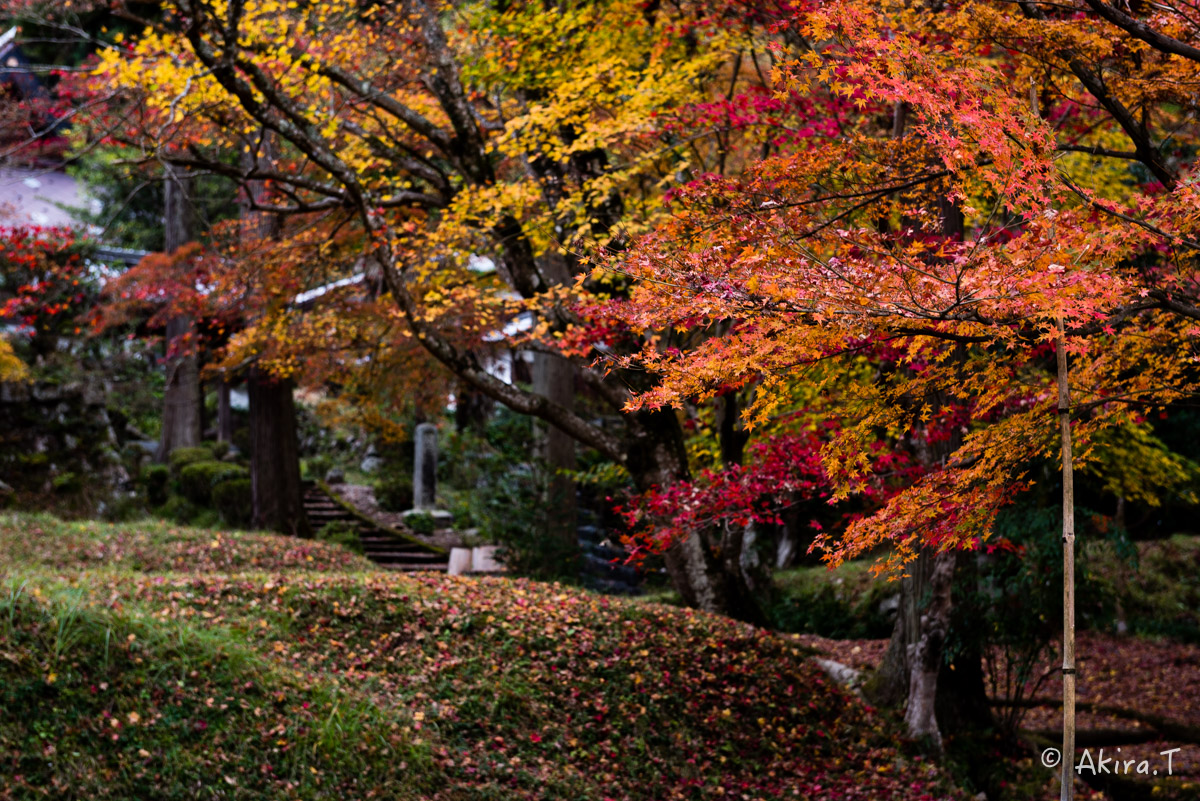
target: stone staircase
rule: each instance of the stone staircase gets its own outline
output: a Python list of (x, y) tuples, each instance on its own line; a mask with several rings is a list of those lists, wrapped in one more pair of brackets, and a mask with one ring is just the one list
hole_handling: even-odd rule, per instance
[(447, 571), (449, 559), (447, 552), (377, 523), (351, 508), (319, 482), (306, 482), (303, 499), (305, 511), (314, 533), (333, 521), (345, 523), (357, 531), (365, 556), (383, 568), (404, 571)]

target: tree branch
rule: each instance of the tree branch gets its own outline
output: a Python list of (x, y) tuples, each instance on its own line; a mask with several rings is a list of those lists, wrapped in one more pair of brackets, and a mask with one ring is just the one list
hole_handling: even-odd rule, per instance
[(1133, 36), (1145, 42), (1161, 52), (1182, 57), (1200, 63), (1200, 49), (1153, 29), (1149, 26), (1100, 0), (1085, 0), (1088, 6), (1100, 16)]

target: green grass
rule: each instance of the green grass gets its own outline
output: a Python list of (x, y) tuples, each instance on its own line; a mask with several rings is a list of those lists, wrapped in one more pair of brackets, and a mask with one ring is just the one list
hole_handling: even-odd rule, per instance
[(550, 799), (786, 798), (827, 797), (898, 799), (959, 797), (943, 774), (899, 741), (887, 722), (831, 685), (793, 640), (690, 610), (620, 601), (548, 583), (385, 573), (334, 545), (264, 535), (190, 529), (159, 523), (108, 525), (0, 514), (0, 798), (159, 799), (227, 798)]

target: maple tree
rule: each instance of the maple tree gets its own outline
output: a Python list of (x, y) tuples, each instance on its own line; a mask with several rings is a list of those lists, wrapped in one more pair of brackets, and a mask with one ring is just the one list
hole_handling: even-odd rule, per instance
[[(119, 91), (122, 103), (92, 103), (78, 123), (168, 164), (259, 185), (247, 208), (258, 213), (314, 218), (338, 210), (358, 234), (360, 258), (381, 276), (385, 291), (414, 340), (467, 386), (545, 422), (628, 469), (639, 488), (668, 484), (690, 474), (679, 420), (672, 412), (644, 411), (625, 416), (623, 432), (605, 429), (567, 399), (528, 391), (494, 377), (487, 368), (485, 336), (526, 312), (538, 321), (518, 344), (539, 353), (567, 353), (574, 361), (555, 383), (582, 386), (590, 402), (620, 411), (641, 377), (587, 365), (604, 334), (573, 309), (581, 248), (619, 248), (654, 222), (665, 186), (707, 169), (742, 170), (756, 154), (787, 148), (804, 133), (789, 129), (803, 98), (774, 98), (767, 85), (772, 34), (763, 26), (788, 8), (774, 5), (670, 6), (629, 2), (567, 3), (558, 6), (406, 3), (372, 6), (343, 1), (310, 8), (275, 2), (211, 4), (186, 0), (163, 5), (162, 15), (142, 20), (120, 3), (117, 12), (144, 29), (136, 36), (117, 35), (100, 51), (95, 71), (72, 85), (77, 97), (108, 98)], [(746, 616), (758, 614), (738, 574), (722, 568), (710, 551), (725, 544), (692, 541), (671, 549), (668, 561), (684, 597), (703, 606)], [(489, 275), (475, 269), (483, 258), (496, 267)], [(602, 282), (602, 295), (625, 290)], [(784, 34), (783, 47), (800, 46)]]
[[(812, 137), (796, 152), (762, 159), (742, 177), (706, 176), (673, 193), (674, 214), (607, 267), (638, 279), (630, 302), (613, 303), (608, 312), (637, 331), (720, 326), (723, 333), (680, 347), (658, 342), (626, 360), (652, 369), (663, 382), (634, 401), (633, 408), (656, 409), (755, 383), (750, 423), (765, 424), (786, 397), (787, 385), (830, 361), (855, 359), (869, 342), (899, 351), (898, 367), (829, 400), (841, 423), (820, 454), (837, 501), (870, 485), (872, 442), (910, 438), (925, 448), (928, 471), (876, 511), (821, 541), (832, 564), (887, 546), (883, 569), (914, 569), (926, 552), (933, 600), (923, 619), (917, 659), (937, 649), (939, 618), (949, 614), (953, 549), (974, 548), (989, 535), (995, 513), (1031, 481), (1026, 468), (1037, 459), (1057, 458), (1055, 378), (1048, 351), (1057, 340), (1072, 357), (1070, 434), (1085, 465), (1108, 428), (1137, 425), (1145, 412), (1194, 394), (1199, 287), (1195, 266), (1197, 203), (1191, 175), (1197, 130), (1192, 120), (1196, 29), (1183, 12), (1156, 10), (1137, 20), (1115, 7), (1090, 1), (1071, 5), (966, 3), (941, 8), (837, 2), (786, 21), (812, 46), (801, 57), (781, 61), (774, 74), (781, 89), (840, 98), (861, 110), (831, 138)], [(914, 718), (916, 679), (909, 688), (910, 729), (937, 737), (931, 702)], [(949, 437), (934, 438), (937, 419), (956, 415)]]
[[(89, 244), (81, 240), (69, 229), (30, 227), (0, 227), (0, 321), (11, 327), (14, 337), (22, 341), (29, 360), (35, 362), (51, 356), (59, 349), (60, 343), (84, 332), (88, 324), (83, 319), (84, 311), (98, 291), (98, 270), (88, 263)], [(3, 340), (8, 363), (18, 374), (23, 372), (10, 342)]]

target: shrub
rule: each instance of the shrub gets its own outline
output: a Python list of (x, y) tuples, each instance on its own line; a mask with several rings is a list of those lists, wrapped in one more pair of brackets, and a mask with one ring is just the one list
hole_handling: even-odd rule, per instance
[(166, 465), (158, 464), (149, 464), (143, 470), (141, 476), (141, 482), (146, 492), (147, 499), (149, 504), (156, 507), (166, 503), (169, 493), (170, 470)]
[(454, 508), (455, 519), (476, 525), (483, 540), (502, 545), (500, 557), (513, 574), (544, 579), (570, 579), (578, 576), (579, 556), (575, 543), (550, 535), (544, 511), (546, 489), (551, 473), (535, 459), (531, 447), (534, 437), (530, 419), (500, 408), (481, 434), (472, 432), (454, 433), (447, 437), (444, 459), (439, 457), (439, 478), (463, 492), (467, 501), (466, 509)]
[(55, 492), (59, 494), (74, 494), (80, 492), (83, 488), (83, 483), (81, 478), (78, 474), (69, 471), (58, 475), (53, 478), (51, 483)]
[(212, 486), (211, 503), (220, 516), (223, 524), (234, 527), (248, 527), (251, 523), (253, 514), (251, 480), (247, 477), (225, 478)]
[(363, 548), (357, 527), (353, 524), (346, 521), (333, 521), (323, 526), (316, 534), (317, 539), (344, 547), (357, 553), (363, 553)]
[(197, 462), (214, 461), (214, 454), (208, 447), (184, 447), (173, 450), (170, 454), (168, 459), (171, 473), (174, 477), (179, 477), (184, 467)]
[(405, 523), (414, 533), (422, 535), (430, 535), (435, 533), (437, 526), (435, 518), (427, 513), (422, 512), (410, 515), (405, 518)]
[(303, 463), (305, 477), (312, 479), (324, 479), (329, 470), (333, 467), (333, 459), (327, 455), (320, 454), (307, 458)]
[(469, 492), (448, 488), (439, 493), (445, 508), (453, 515), (453, 527), (458, 530), (466, 530), (475, 526), (475, 522), (472, 516)]
[(202, 506), (208, 506), (212, 501), (212, 489), (217, 484), (228, 479), (248, 477), (247, 469), (239, 465), (214, 461), (201, 461), (186, 465), (180, 472), (179, 479), (180, 491), (183, 496), (193, 503)]
[(218, 441), (217, 442), (207, 443), (206, 444), (212, 452), (215, 459), (222, 460), (230, 452), (231, 446), (230, 442)]
[(190, 524), (198, 512), (196, 506), (182, 496), (172, 494), (157, 512), (158, 516), (179, 524)]
[(411, 477), (401, 474), (386, 475), (375, 483), (375, 497), (380, 507), (387, 511), (400, 512), (413, 508), (413, 486)]
[[(841, 588), (822, 580), (816, 580), (791, 590), (786, 596), (770, 606), (768, 616), (773, 627), (781, 631), (793, 633), (810, 633), (837, 639), (884, 638), (891, 634), (892, 624), (879, 608), (880, 591), (889, 592), (886, 581), (873, 582), (865, 593), (858, 588)], [(825, 572), (825, 567), (807, 569)]]

